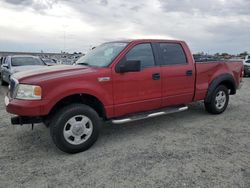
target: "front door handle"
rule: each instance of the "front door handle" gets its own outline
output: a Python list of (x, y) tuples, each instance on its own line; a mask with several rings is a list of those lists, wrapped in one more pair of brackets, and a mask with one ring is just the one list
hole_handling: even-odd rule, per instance
[(159, 80), (160, 78), (160, 73), (155, 73), (153, 74), (152, 75), (152, 79), (155, 80)]
[(186, 73), (187, 76), (192, 76), (193, 72), (192, 70), (187, 70)]

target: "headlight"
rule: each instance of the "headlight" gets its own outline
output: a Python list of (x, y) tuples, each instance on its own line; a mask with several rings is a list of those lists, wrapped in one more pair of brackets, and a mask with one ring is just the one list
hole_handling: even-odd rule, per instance
[(42, 88), (39, 86), (33, 85), (19, 84), (17, 90), (15, 99), (16, 97), (16, 99), (31, 100), (41, 100), (42, 94)]

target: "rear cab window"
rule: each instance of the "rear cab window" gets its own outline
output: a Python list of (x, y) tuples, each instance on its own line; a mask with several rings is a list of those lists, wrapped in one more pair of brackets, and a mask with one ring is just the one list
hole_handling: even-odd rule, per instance
[(159, 43), (159, 47), (161, 59), (162, 59), (161, 62), (162, 65), (184, 65), (188, 64), (186, 55), (181, 45), (182, 44), (176, 43), (171, 43), (165, 42), (167, 43)]

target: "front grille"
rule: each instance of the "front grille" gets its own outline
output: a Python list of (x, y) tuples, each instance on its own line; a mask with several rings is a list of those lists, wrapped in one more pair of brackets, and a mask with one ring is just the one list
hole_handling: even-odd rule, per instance
[(9, 91), (11, 99), (12, 98), (14, 98), (15, 93), (18, 83), (18, 81), (16, 79), (12, 78), (10, 80), (10, 86)]

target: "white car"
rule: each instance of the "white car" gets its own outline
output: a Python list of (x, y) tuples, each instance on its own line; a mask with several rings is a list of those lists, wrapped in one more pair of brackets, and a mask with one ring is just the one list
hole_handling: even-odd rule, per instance
[(0, 79), (1, 85), (7, 85), (9, 84), (11, 75), (18, 72), (29, 70), (38, 69), (47, 66), (40, 58), (35, 56), (21, 55), (16, 55), (12, 56), (7, 56), (1, 66), (1, 77)]

